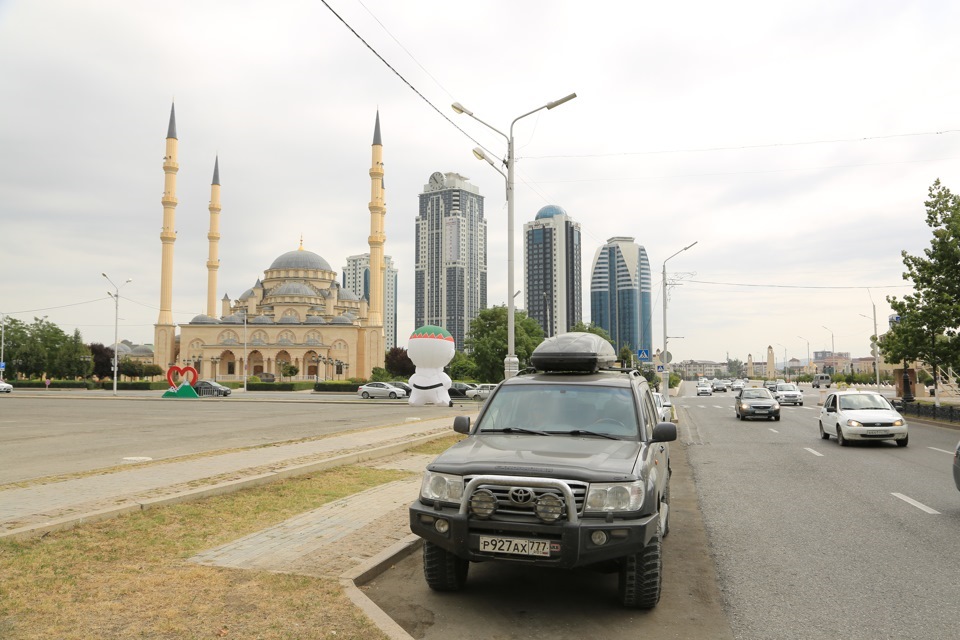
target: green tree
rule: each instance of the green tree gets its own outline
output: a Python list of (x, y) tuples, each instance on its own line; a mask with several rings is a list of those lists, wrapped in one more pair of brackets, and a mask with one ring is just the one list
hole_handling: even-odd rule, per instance
[(913, 256), (902, 250), (903, 262), (907, 270), (903, 275), (904, 279), (912, 281), (914, 292), (899, 299), (895, 296), (887, 297), (888, 301), (901, 320), (880, 340), (880, 347), (887, 362), (921, 360), (933, 366), (956, 366), (960, 361), (960, 340), (957, 335), (957, 329), (960, 325), (960, 198), (936, 180), (929, 190), (929, 198), (925, 203), (927, 224), (933, 230), (930, 245), (921, 256)]
[(118, 370), (121, 375), (130, 378), (142, 379), (144, 372), (144, 366), (142, 362), (136, 361), (129, 358), (124, 358), (118, 362)]
[(591, 323), (590, 324), (586, 324), (581, 321), (573, 325), (570, 329), (571, 332), (583, 332), (592, 333), (600, 336), (609, 342), (613, 345), (613, 340), (607, 331), (600, 327)]
[(457, 351), (451, 361), (447, 366), (448, 373), (452, 380), (472, 380), (476, 379), (476, 364), (471, 356), (462, 352)]
[(299, 368), (293, 364), (285, 362), (282, 366), (282, 375), (286, 377), (291, 378), (295, 376), (299, 373)]
[(388, 382), (394, 378), (391, 374), (386, 368), (382, 367), (373, 367), (371, 374), (370, 381), (383, 382)]
[(395, 378), (409, 378), (415, 371), (415, 366), (408, 356), (406, 349), (399, 347), (392, 347), (385, 355), (385, 369)]
[(113, 356), (113, 348), (105, 346), (101, 343), (90, 343), (89, 349), (93, 359), (93, 375), (100, 379), (106, 378), (112, 376)]
[[(471, 353), (476, 366), (475, 378), (481, 381), (493, 383), (503, 380), (504, 360), (507, 354), (507, 309), (504, 305), (482, 310), (472, 322), (466, 341), (466, 347)], [(543, 331), (537, 322), (521, 311), (515, 311), (515, 349), (521, 371), (528, 366), (529, 358), (533, 350), (543, 339)]]

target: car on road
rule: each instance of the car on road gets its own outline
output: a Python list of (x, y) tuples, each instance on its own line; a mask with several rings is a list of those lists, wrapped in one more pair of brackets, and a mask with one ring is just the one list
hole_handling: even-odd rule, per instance
[(786, 404), (790, 404), (803, 406), (803, 394), (795, 384), (791, 383), (778, 383), (774, 395), (777, 400), (781, 405)]
[(697, 384), (697, 396), (704, 395), (712, 395), (712, 387), (710, 383), (705, 381)]
[(10, 384), (3, 380), (0, 380), (0, 392), (5, 393), (11, 393), (13, 388)]
[(375, 398), (389, 398), (393, 399), (406, 397), (406, 391), (389, 383), (383, 382), (370, 382), (358, 387), (358, 395), (364, 399)]
[(194, 389), (199, 397), (223, 397), (230, 396), (232, 391), (231, 389), (212, 380), (198, 380), (194, 386)]
[(714, 380), (711, 385), (712, 392), (727, 392), (727, 383), (723, 380)]
[(485, 399), (495, 390), (498, 385), (496, 384), (485, 384), (478, 384), (475, 389), (470, 389), (466, 391), (467, 397), (480, 400)]
[(894, 440), (898, 447), (908, 447), (908, 423), (882, 394), (870, 391), (846, 390), (830, 393), (825, 400), (820, 412), (819, 423), (820, 438), (827, 440), (834, 435), (841, 446), (845, 446), (855, 440)]
[(731, 391), (737, 392), (743, 389), (745, 385), (742, 380), (734, 380), (729, 387)]
[(468, 414), (454, 417), (454, 431), (467, 436), (427, 465), (418, 497), (408, 510), (411, 531), (423, 539), (424, 576), (429, 588), (439, 591), (459, 591), (465, 585), (471, 563), (493, 561), (523, 567), (537, 566), (568, 570), (584, 566), (617, 571), (620, 603), (627, 608), (652, 609), (660, 599), (663, 568), (661, 539), (669, 532), (670, 442), (677, 439), (677, 425), (660, 420), (648, 382), (638, 371), (616, 368), (617, 355), (610, 343), (592, 333), (571, 332), (545, 339), (530, 355), (531, 368), (502, 382), (472, 423)]
[(824, 385), (826, 388), (830, 388), (832, 383), (831, 375), (827, 374), (815, 374), (812, 379), (812, 388), (819, 388)]
[(769, 390), (772, 394), (776, 392), (777, 382), (774, 380), (765, 380), (762, 385), (765, 388)]
[(656, 391), (653, 396), (662, 421), (673, 422), (675, 421), (673, 417), (673, 406), (669, 398), (670, 397)]
[(742, 390), (735, 398), (735, 414), (738, 419), (742, 420), (755, 417), (770, 419), (780, 421), (780, 405), (769, 389), (762, 387), (749, 387)]

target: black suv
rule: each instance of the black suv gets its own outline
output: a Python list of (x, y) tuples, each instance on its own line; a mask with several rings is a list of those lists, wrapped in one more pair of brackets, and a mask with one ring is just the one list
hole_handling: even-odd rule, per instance
[(427, 466), (418, 500), (410, 506), (410, 529), (424, 539), (424, 575), (433, 590), (456, 591), (465, 585), (470, 562), (497, 561), (568, 568), (592, 565), (600, 569), (615, 568), (619, 571), (619, 595), (623, 606), (652, 609), (660, 599), (662, 570), (661, 539), (669, 532), (669, 443), (678, 437), (675, 423), (661, 422), (647, 381), (636, 370), (604, 369), (617, 359), (610, 343), (590, 333), (567, 333), (542, 342), (530, 359), (537, 370), (506, 380), (491, 394), (473, 425), (468, 416), (456, 416), (453, 430), (469, 435)]

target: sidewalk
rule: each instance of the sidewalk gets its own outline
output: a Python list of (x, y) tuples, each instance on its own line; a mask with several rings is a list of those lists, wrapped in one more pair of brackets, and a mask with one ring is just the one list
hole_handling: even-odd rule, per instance
[(241, 451), (186, 460), (135, 466), (111, 473), (91, 475), (74, 479), (0, 491), (0, 537), (28, 538), (90, 522), (112, 518), (124, 513), (226, 493), (288, 477), (392, 455), (436, 438), (452, 434), (452, 416), (430, 420), (416, 421), (355, 431), (310, 441), (248, 449)]

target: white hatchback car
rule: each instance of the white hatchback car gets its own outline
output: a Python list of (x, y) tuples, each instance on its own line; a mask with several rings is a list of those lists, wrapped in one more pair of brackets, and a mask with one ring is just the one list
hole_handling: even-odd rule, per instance
[(11, 393), (13, 388), (10, 384), (0, 379), (0, 393)]
[(906, 447), (908, 443), (908, 426), (905, 420), (880, 393), (872, 392), (849, 391), (838, 391), (828, 395), (821, 410), (819, 422), (820, 435), (824, 440), (834, 435), (841, 446), (846, 446), (851, 440), (894, 440), (899, 447)]

